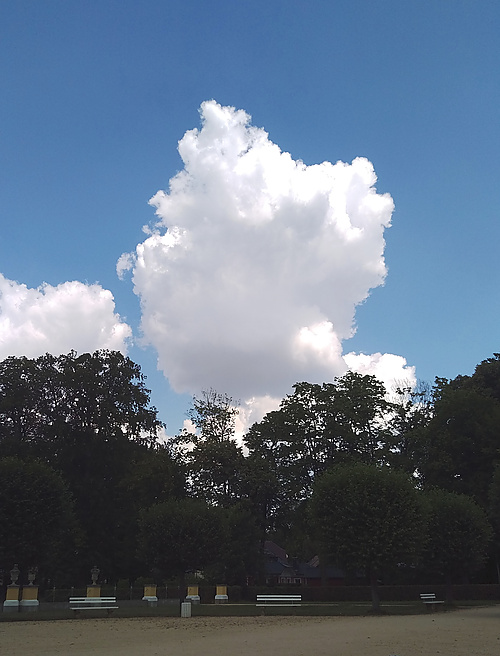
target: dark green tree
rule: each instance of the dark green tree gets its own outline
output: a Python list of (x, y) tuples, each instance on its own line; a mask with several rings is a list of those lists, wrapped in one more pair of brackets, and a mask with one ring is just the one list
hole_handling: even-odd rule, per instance
[(219, 442), (225, 442), (234, 439), (235, 429), (235, 421), (238, 411), (236, 407), (236, 402), (229, 396), (223, 393), (219, 393), (213, 389), (203, 391), (201, 397), (193, 397), (193, 403), (192, 407), (188, 412), (188, 417), (196, 428), (196, 434), (188, 433), (187, 438), (195, 443), (199, 441)]
[(390, 435), (386, 427), (386, 417), (391, 408), (386, 399), (386, 390), (384, 384), (374, 376), (368, 375), (363, 375), (353, 372), (348, 372), (343, 376), (336, 379), (336, 386), (338, 406), (338, 418), (335, 422), (342, 424), (342, 429), (338, 447), (341, 452), (347, 454), (349, 459), (369, 463), (380, 464), (386, 462), (389, 449), (391, 445)]
[(248, 575), (256, 576), (259, 570), (260, 544), (260, 532), (253, 513), (253, 508), (245, 501), (241, 501), (222, 510), (220, 514), (223, 531), (220, 537), (218, 560), (204, 570), (205, 577), (215, 584), (224, 583), (231, 585), (246, 585)]
[(428, 384), (420, 382), (415, 387), (402, 381), (392, 392), (389, 411), (387, 415), (387, 427), (391, 435), (388, 462), (393, 467), (399, 468), (420, 479), (422, 474), (422, 466), (426, 461), (427, 450), (426, 431), (432, 416), (433, 407), (432, 390)]
[(222, 511), (197, 499), (185, 499), (183, 500), (170, 500), (153, 506), (142, 512), (139, 521), (139, 556), (146, 561), (150, 569), (156, 568), (167, 579), (178, 577), (183, 588), (186, 572), (202, 570), (207, 567), (212, 566), (221, 560), (221, 548), (226, 536)]
[(156, 409), (149, 407), (149, 392), (146, 388), (139, 366), (118, 352), (98, 351), (78, 356), (75, 352), (57, 357), (48, 354), (35, 359), (9, 357), (0, 364), (0, 455), (18, 455), (22, 452), (42, 458), (63, 469), (73, 441), (83, 436), (94, 437), (108, 442), (126, 439), (140, 443), (154, 443), (161, 425), (156, 416)]
[(272, 480), (276, 481), (275, 495), (268, 507), (268, 526), (282, 531), (292, 520), (297, 508), (310, 497), (316, 478), (334, 464), (345, 462), (384, 462), (388, 457), (391, 435), (387, 427), (386, 416), (389, 410), (383, 384), (373, 377), (349, 372), (345, 376), (335, 379), (334, 383), (312, 384), (304, 382), (294, 385), (294, 392), (283, 399), (278, 410), (267, 414), (262, 421), (253, 425), (245, 437), (244, 442), (251, 458), (265, 462), (272, 473)]
[(492, 543), (494, 554), (494, 560), (497, 576), (497, 582), (500, 582), (500, 465), (497, 464), (494, 471), (490, 487), (489, 494), (488, 516), (493, 532), (493, 539)]
[(242, 470), (244, 466), (244, 457), (241, 448), (233, 439), (219, 442), (208, 441), (198, 442), (185, 458), (187, 468), (191, 494), (196, 497), (204, 499), (210, 503), (222, 506), (228, 506), (239, 501), (241, 494)]
[(241, 498), (246, 500), (260, 529), (262, 541), (264, 541), (266, 532), (276, 530), (275, 519), (279, 513), (279, 509), (285, 504), (284, 496), (285, 492), (279, 483), (273, 460), (258, 454), (253, 453), (244, 458), (240, 482)]
[(318, 540), (327, 559), (342, 566), (348, 571), (364, 571), (369, 579), (372, 592), (372, 604), (374, 612), (381, 610), (377, 581), (386, 568), (401, 562), (412, 562), (419, 549), (423, 525), (421, 508), (417, 493), (405, 473), (362, 463), (335, 465), (317, 481), (311, 501), (311, 513)]
[(148, 508), (153, 505), (172, 499), (178, 499), (186, 497), (186, 483), (184, 473), (181, 467), (172, 455), (169, 449), (164, 444), (158, 444), (139, 451), (129, 471), (121, 481), (119, 486), (130, 495), (131, 502), (139, 511)]
[(488, 494), (495, 466), (499, 461), (500, 404), (493, 396), (478, 389), (466, 378), (462, 377), (450, 382), (439, 378), (435, 388), (435, 400), (433, 416), (429, 423), (424, 436), (425, 444), (425, 456), (421, 463), (422, 474), (424, 485), (428, 487), (437, 487), (473, 497), (485, 509), (488, 504)]
[(447, 585), (447, 600), (452, 602), (452, 583), (457, 582), (467, 582), (470, 575), (482, 565), (486, 558), (488, 546), (492, 536), (492, 530), (484, 510), (468, 496), (435, 489), (425, 493), (426, 540), (422, 558), (424, 565), (427, 569), (444, 577)]
[(232, 398), (225, 394), (217, 393), (214, 389), (203, 392), (200, 398), (194, 397), (193, 406), (187, 415), (195, 428), (195, 432), (184, 431), (175, 438), (171, 447), (187, 473), (188, 491), (191, 496), (203, 499), (215, 505), (228, 506), (238, 501), (241, 495), (240, 487), (244, 462), (242, 449), (235, 440), (235, 420), (238, 412)]
[(13, 457), (0, 459), (0, 569), (9, 570), (15, 562), (19, 564), (22, 571), (26, 572), (32, 566), (38, 566), (40, 579), (49, 578), (67, 582), (73, 572), (78, 555), (80, 533), (77, 526), (71, 494), (61, 476), (47, 465), (38, 461), (23, 460)]
[(84, 543), (78, 555), (83, 574), (96, 562), (108, 579), (128, 576), (131, 565), (130, 557), (136, 549), (128, 546), (133, 532), (131, 525), (134, 515), (134, 506), (129, 493), (120, 483), (131, 474), (135, 464), (154, 446), (161, 425), (156, 416), (156, 410), (149, 405), (149, 394), (139, 367), (119, 352), (98, 351), (92, 354), (78, 355), (74, 352), (57, 357), (48, 354), (35, 359), (9, 358), (0, 364), (0, 455), (37, 458), (59, 471), (67, 483), (75, 501), (75, 511), (84, 535)]
[(471, 386), (480, 391), (484, 394), (488, 394), (498, 401), (500, 402), (500, 353), (494, 353), (493, 358), (488, 358), (483, 361), (477, 366), (473, 375), (470, 380)]

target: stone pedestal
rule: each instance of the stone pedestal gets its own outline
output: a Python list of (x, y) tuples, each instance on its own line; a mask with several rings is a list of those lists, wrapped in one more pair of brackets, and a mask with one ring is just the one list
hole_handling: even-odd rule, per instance
[(199, 604), (200, 602), (199, 590), (198, 586), (188, 586), (188, 591), (186, 597), (186, 601), (190, 601), (192, 603)]
[(87, 586), (87, 597), (95, 598), (97, 597), (101, 597), (101, 586), (96, 584), (91, 585)]
[(144, 585), (144, 595), (142, 600), (147, 602), (149, 606), (157, 606), (158, 601), (157, 592), (157, 585)]
[(4, 612), (19, 612), (19, 598), (20, 586), (13, 584), (7, 586), (6, 600), (3, 603), (3, 608)]
[(217, 585), (216, 588), (215, 603), (218, 604), (228, 603), (227, 587), (226, 585)]
[(38, 585), (29, 585), (22, 588), (22, 598), (20, 602), (21, 611), (26, 612), (30, 612), (37, 611), (39, 607), (38, 594)]

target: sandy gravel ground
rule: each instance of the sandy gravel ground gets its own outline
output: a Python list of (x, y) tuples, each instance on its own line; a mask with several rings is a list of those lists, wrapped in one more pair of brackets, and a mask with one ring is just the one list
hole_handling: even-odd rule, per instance
[(439, 612), (416, 616), (382, 617), (259, 617), (237, 618), (152, 618), (122, 619), (106, 618), (57, 621), (0, 623), (0, 653), (11, 656), (43, 655), (62, 656), (254, 656), (258, 655), (281, 656), (444, 656), (500, 656), (500, 606), (450, 612)]

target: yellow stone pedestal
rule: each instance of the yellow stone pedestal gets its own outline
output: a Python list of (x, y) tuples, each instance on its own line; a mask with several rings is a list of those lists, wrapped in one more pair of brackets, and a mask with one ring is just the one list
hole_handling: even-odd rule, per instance
[(4, 612), (17, 612), (19, 609), (19, 597), (20, 587), (17, 585), (10, 584), (12, 585), (7, 586), (6, 597), (5, 601), (3, 603), (3, 608)]
[(144, 595), (142, 600), (147, 602), (151, 606), (156, 606), (158, 601), (157, 592), (157, 586), (152, 584), (144, 586)]
[(188, 586), (188, 591), (186, 597), (186, 601), (191, 601), (191, 603), (200, 603), (199, 589), (198, 586)]
[(87, 597), (95, 598), (96, 597), (101, 597), (101, 586), (99, 585), (91, 585), (87, 586)]
[(217, 585), (216, 588), (215, 603), (217, 604), (228, 603), (227, 586), (225, 585)]
[(22, 588), (22, 598), (20, 604), (22, 611), (32, 612), (33, 611), (37, 611), (39, 606), (38, 595), (38, 585), (29, 585)]

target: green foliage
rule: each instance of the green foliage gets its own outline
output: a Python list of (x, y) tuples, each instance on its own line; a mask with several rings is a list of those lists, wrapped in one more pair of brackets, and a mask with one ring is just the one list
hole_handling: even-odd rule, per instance
[(188, 570), (194, 571), (202, 569), (220, 560), (221, 549), (225, 536), (223, 520), (220, 509), (207, 505), (204, 501), (194, 499), (170, 500), (153, 506), (142, 512), (139, 521), (139, 556), (145, 559), (150, 568), (157, 568), (167, 578), (178, 576), (183, 577)]
[(236, 502), (240, 495), (241, 478), (244, 461), (242, 450), (233, 440), (216, 441), (207, 440), (197, 442), (192, 450), (186, 454), (185, 461), (189, 473), (190, 489), (193, 496), (204, 499), (211, 503), (226, 506)]
[(420, 383), (415, 387), (405, 384), (399, 385), (391, 394), (390, 410), (387, 416), (388, 430), (391, 434), (389, 451), (387, 460), (391, 467), (399, 468), (420, 479), (422, 471), (422, 464), (426, 461), (425, 434), (428, 425), (432, 417), (432, 390), (426, 383)]
[(278, 411), (269, 413), (262, 421), (252, 426), (244, 440), (251, 457), (267, 462), (275, 482), (274, 499), (267, 504), (268, 515), (267, 520), (268, 527), (278, 531), (289, 523), (299, 505), (310, 496), (316, 478), (334, 464), (346, 462), (360, 462), (375, 463), (384, 462), (388, 456), (391, 436), (386, 426), (385, 418), (389, 409), (383, 384), (372, 376), (364, 376), (349, 371), (345, 376), (321, 385), (302, 382), (295, 385), (293, 394), (284, 398)]
[(332, 561), (340, 564), (349, 571), (364, 570), (373, 577), (382, 572), (385, 566), (414, 559), (418, 551), (422, 529), (422, 515), (417, 492), (404, 473), (361, 463), (345, 465), (336, 465), (317, 481), (311, 503), (312, 516), (323, 551)]
[(434, 412), (424, 437), (426, 454), (421, 466), (424, 484), (428, 487), (436, 486), (454, 492), (465, 494), (474, 498), (486, 509), (488, 502), (488, 493), (495, 466), (500, 460), (498, 437), (500, 426), (500, 403), (487, 391), (478, 387), (474, 378), (459, 377), (453, 381), (438, 380), (435, 390)]
[[(382, 383), (375, 378), (350, 372), (328, 384), (297, 383), (275, 411), (250, 428), (242, 448), (235, 439), (236, 401), (211, 389), (194, 400), (189, 416), (197, 432), (184, 432), (164, 447), (157, 442), (160, 424), (139, 367), (118, 352), (98, 351), (94, 354), (9, 358), (0, 363), (0, 458), (6, 470), (0, 471), (0, 554), (9, 569), (14, 562), (32, 564), (33, 551), (10, 555), (25, 548), (17, 538), (22, 530), (34, 535), (21, 508), (30, 507), (30, 514), (44, 519), (44, 509), (36, 504), (48, 493), (42, 480), (51, 480), (47, 509), (57, 509), (63, 483), (67, 505), (54, 514), (66, 518), (64, 531), (55, 521), (52, 510), (40, 525), (31, 520), (45, 541), (36, 552), (39, 566), (53, 573), (56, 566), (68, 574), (75, 560), (81, 567), (80, 580), (87, 580), (89, 568), (96, 562), (108, 581), (162, 571), (165, 576), (182, 575), (187, 570), (201, 569), (216, 582), (244, 582), (246, 575), (259, 569), (258, 546), (269, 532), (291, 553), (307, 560), (318, 552), (310, 521), (312, 516), (325, 553), (350, 569), (366, 569), (374, 579), (388, 565), (413, 562), (422, 522), (413, 486), (427, 490), (436, 487), (473, 497), (489, 514), (500, 546), (500, 354), (480, 363), (472, 376), (459, 376), (453, 380), (437, 379), (432, 391), (402, 384), (389, 401)], [(426, 569), (455, 577), (478, 567), (483, 560), (487, 531), (475, 506), (461, 496), (433, 492), (427, 497), (429, 539), (425, 554)], [(24, 482), (28, 466), (33, 480), (17, 488), (15, 470)], [(140, 515), (140, 547), (148, 566), (137, 557), (138, 520)], [(445, 535), (446, 550), (439, 550), (433, 536)], [(463, 521), (464, 516), (477, 531), (469, 536)]]
[(477, 366), (471, 380), (472, 385), (477, 389), (491, 396), (495, 399), (500, 402), (500, 353), (494, 353), (494, 357), (486, 359)]
[(490, 522), (494, 532), (495, 545), (497, 550), (500, 550), (500, 464), (497, 464), (494, 471), (489, 492), (489, 497), (488, 514)]
[(278, 514), (280, 505), (285, 502), (283, 498), (283, 491), (279, 484), (276, 470), (272, 458), (267, 458), (263, 455), (251, 453), (244, 460), (241, 473), (240, 488), (242, 498), (247, 501), (260, 531), (262, 540), (267, 529), (269, 529), (270, 519)]
[(426, 537), (422, 558), (427, 569), (445, 576), (448, 582), (462, 582), (482, 565), (486, 557), (488, 545), (492, 536), (492, 531), (485, 512), (473, 499), (465, 495), (435, 489), (425, 492), (424, 497), (425, 501)]
[(223, 582), (230, 585), (246, 585), (247, 575), (255, 573), (258, 569), (260, 556), (259, 552), (260, 532), (250, 505), (244, 500), (223, 510), (220, 516), (222, 523), (222, 532), (220, 536), (219, 552), (218, 559), (204, 569), (205, 578), (215, 584)]
[[(79, 551), (80, 576), (87, 578), (89, 569), (96, 561), (108, 579), (130, 576), (134, 567), (136, 514), (138, 502), (132, 495), (133, 481), (137, 484), (142, 461), (149, 458), (151, 469), (155, 469), (152, 456), (160, 424), (156, 417), (156, 409), (149, 407), (149, 394), (138, 366), (118, 352), (99, 351), (78, 356), (75, 352), (57, 357), (48, 354), (35, 359), (9, 358), (0, 364), (0, 455), (36, 458), (49, 464), (63, 476), (74, 498), (76, 515), (83, 532), (83, 543)], [(168, 471), (163, 467), (164, 487), (169, 490), (171, 477), (179, 477), (171, 461)], [(143, 485), (137, 495), (147, 497)], [(127, 479), (131, 486), (123, 485)]]
[(196, 434), (188, 433), (187, 438), (195, 443), (198, 441), (221, 442), (227, 441), (234, 438), (235, 428), (235, 419), (238, 413), (233, 399), (226, 394), (219, 393), (212, 389), (202, 391), (201, 399), (195, 396), (193, 399), (193, 405), (188, 413), (188, 417), (197, 429)]
[(23, 461), (14, 457), (0, 459), (0, 569), (9, 570), (15, 562), (19, 564), (22, 571), (26, 572), (28, 568), (36, 565), (39, 569), (39, 577), (57, 576), (62, 568), (72, 567), (77, 556), (79, 533), (74, 513), (72, 498), (61, 476), (45, 464), (37, 461)]
[(241, 495), (240, 486), (244, 464), (244, 458), (242, 450), (235, 440), (235, 420), (238, 411), (232, 398), (225, 394), (218, 393), (214, 390), (203, 391), (201, 398), (193, 397), (193, 405), (188, 415), (196, 430), (195, 434), (185, 430), (171, 442), (170, 447), (187, 474), (188, 491), (191, 496), (203, 499), (211, 503), (226, 507), (238, 501)]
[(60, 448), (71, 435), (80, 434), (99, 436), (103, 441), (125, 439), (154, 443), (160, 424), (156, 417), (156, 410), (149, 407), (149, 393), (144, 384), (144, 378), (138, 366), (118, 352), (101, 350), (92, 354), (86, 353), (79, 356), (74, 352), (57, 357), (47, 354), (36, 359), (10, 357), (0, 363), (0, 448), (5, 456), (10, 448), (16, 451), (23, 447), (38, 456), (53, 460), (59, 456)]
[(120, 482), (121, 489), (129, 497), (131, 502), (137, 510), (140, 510), (173, 498), (182, 498), (186, 496), (186, 483), (184, 473), (172, 455), (169, 449), (163, 445), (158, 444), (147, 449), (141, 450), (131, 465), (130, 469)]

